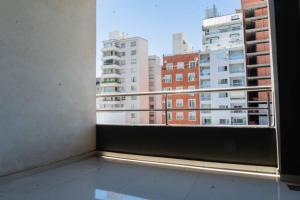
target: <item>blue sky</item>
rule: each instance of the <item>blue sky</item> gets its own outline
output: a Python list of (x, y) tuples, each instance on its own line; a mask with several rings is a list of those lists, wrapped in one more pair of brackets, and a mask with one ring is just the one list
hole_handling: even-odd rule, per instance
[(199, 50), (201, 46), (201, 32), (202, 20), (204, 17), (205, 10), (208, 6), (211, 7), (214, 3), (217, 7), (221, 15), (233, 13), (236, 8), (240, 8), (240, 0), (97, 0), (97, 77), (100, 76), (101, 55), (102, 41), (108, 38), (108, 33), (112, 31), (119, 30), (127, 33), (131, 36), (139, 36), (148, 40), (149, 48), (149, 54), (161, 56), (164, 54), (168, 54), (172, 53), (172, 33), (179, 32), (185, 32), (191, 45), (193, 46), (195, 50)]

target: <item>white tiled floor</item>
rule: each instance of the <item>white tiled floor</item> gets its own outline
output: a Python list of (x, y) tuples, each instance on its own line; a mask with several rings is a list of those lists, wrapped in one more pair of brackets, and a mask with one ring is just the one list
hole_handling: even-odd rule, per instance
[(0, 185), (0, 200), (93, 200), (142, 200), (146, 199), (181, 200), (227, 200), (243, 199), (250, 200), (300, 200), (300, 192), (290, 191), (284, 183), (277, 182), (273, 180), (268, 180), (224, 175), (210, 174), (193, 171), (171, 169), (106, 161), (99, 158), (91, 158), (82, 161), (13, 181)]

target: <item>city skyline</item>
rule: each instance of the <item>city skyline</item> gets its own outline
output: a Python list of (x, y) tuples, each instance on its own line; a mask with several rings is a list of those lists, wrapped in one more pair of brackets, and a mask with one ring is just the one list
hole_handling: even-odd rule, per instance
[[(153, 0), (147, 1), (127, 0), (125, 5), (123, 0), (97, 0), (97, 57), (96, 69), (97, 67), (96, 77), (100, 76), (101, 55), (102, 41), (107, 40), (109, 32), (117, 30), (128, 33), (130, 37), (139, 36), (148, 40), (149, 46), (149, 55), (156, 55), (160, 57), (165, 54), (172, 54), (172, 34), (178, 32), (182, 32), (186, 33), (189, 42), (195, 50), (200, 50), (202, 41), (202, 20), (204, 17), (206, 8), (211, 7), (215, 4), (221, 15), (232, 13), (237, 9), (241, 7), (239, 0), (231, 0), (229, 3), (228, 0), (219, 0), (211, 1), (207, 0), (203, 1), (191, 0), (186, 1), (176, 0), (172, 1), (172, 6), (166, 1)], [(177, 12), (185, 5), (181, 15), (177, 14), (167, 14)], [(157, 19), (163, 19), (166, 21), (160, 21)]]

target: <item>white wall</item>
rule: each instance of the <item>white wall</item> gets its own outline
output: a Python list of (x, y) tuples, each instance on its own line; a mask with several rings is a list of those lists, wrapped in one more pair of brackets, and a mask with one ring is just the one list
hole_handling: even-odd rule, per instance
[(0, 176), (49, 163), (94, 150), (95, 146), (95, 64), (96, 58), (95, 54), (96, 36), (95, 24), (96, 16), (95, 0), (1, 0), (0, 11), (0, 94)]

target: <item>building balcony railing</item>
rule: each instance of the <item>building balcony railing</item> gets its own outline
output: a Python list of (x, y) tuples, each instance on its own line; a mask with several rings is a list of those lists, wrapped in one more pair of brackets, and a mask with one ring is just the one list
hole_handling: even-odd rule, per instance
[(262, 16), (258, 16), (247, 18), (245, 18), (245, 22), (250, 22), (264, 19), (268, 19), (268, 15), (260, 15)]
[(247, 46), (261, 44), (265, 43), (269, 43), (271, 41), (268, 39), (256, 39), (258, 40), (254, 39), (256, 40), (251, 40), (246, 42)]
[(200, 72), (200, 76), (210, 76), (210, 72)]
[(120, 52), (121, 50), (119, 46), (118, 46), (113, 45), (113, 46), (104, 47), (100, 50), (103, 52), (108, 51), (113, 51)]
[(250, 69), (263, 68), (270, 67), (271, 66), (269, 62), (268, 64), (255, 64), (247, 65), (247, 68)]
[(247, 53), (247, 57), (254, 57), (258, 56), (269, 55), (270, 53), (270, 51), (261, 51), (259, 52), (251, 53)]
[(250, 34), (260, 32), (268, 31), (270, 29), (267, 27), (263, 27), (261, 28), (257, 28), (249, 29), (245, 30), (246, 34)]
[(105, 81), (101, 81), (101, 84), (112, 83), (116, 83), (121, 84), (121, 81), (115, 80), (110, 80), (112, 81), (106, 80)]
[(109, 55), (111, 56), (106, 56), (102, 57), (102, 61), (109, 60), (115, 60), (120, 61), (121, 59), (121, 57), (116, 55)]
[(127, 97), (138, 96), (150, 96), (161, 95), (164, 97), (162, 103), (164, 104), (164, 108), (158, 109), (98, 109), (97, 112), (163, 112), (165, 117), (165, 125), (168, 126), (169, 124), (168, 113), (174, 111), (198, 111), (202, 112), (223, 111), (252, 111), (256, 111), (253, 113), (261, 113), (260, 110), (265, 110), (267, 114), (268, 118), (268, 126), (273, 128), (274, 124), (274, 119), (272, 119), (273, 115), (270, 113), (273, 113), (270, 99), (268, 97), (267, 106), (265, 107), (246, 107), (224, 108), (170, 108), (168, 102), (168, 98), (173, 95), (176, 94), (212, 93), (217, 92), (232, 92), (236, 91), (255, 92), (268, 92), (273, 94), (272, 87), (268, 86), (239, 87), (236, 83), (233, 88), (213, 88), (186, 90), (161, 91), (149, 92), (124, 93), (108, 94), (97, 94), (96, 98), (111, 97), (124, 97), (129, 96)]
[(259, 3), (256, 3), (248, 5), (245, 5), (243, 9), (247, 11), (250, 10), (252, 10), (262, 8), (267, 8), (268, 5), (267, 2), (263, 2)]
[(105, 69), (121, 69), (121, 66), (117, 64), (113, 63), (111, 64), (105, 64), (100, 67), (104, 70)]

